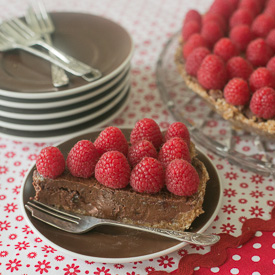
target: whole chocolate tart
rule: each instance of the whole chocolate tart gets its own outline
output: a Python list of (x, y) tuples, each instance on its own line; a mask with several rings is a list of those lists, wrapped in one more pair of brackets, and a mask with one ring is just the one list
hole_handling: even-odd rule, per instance
[(165, 188), (156, 194), (139, 193), (134, 191), (129, 184), (126, 188), (118, 189), (109, 188), (99, 183), (94, 177), (86, 179), (72, 176), (67, 169), (61, 176), (55, 179), (43, 178), (36, 169), (33, 174), (33, 185), (35, 189), (35, 199), (46, 204), (75, 213), (94, 216), (94, 217), (111, 219), (131, 224), (135, 224), (159, 228), (163, 228), (175, 230), (183, 230), (188, 229), (196, 217), (203, 213), (202, 205), (204, 200), (206, 185), (209, 178), (206, 168), (202, 162), (196, 157), (194, 145), (192, 143), (190, 152), (192, 159), (192, 164), (198, 173), (200, 180), (198, 191), (190, 197), (178, 196), (171, 193)]

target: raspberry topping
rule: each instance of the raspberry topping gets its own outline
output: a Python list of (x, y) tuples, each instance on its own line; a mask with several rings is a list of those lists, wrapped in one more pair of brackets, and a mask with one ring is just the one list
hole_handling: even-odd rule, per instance
[(250, 42), (247, 48), (246, 52), (246, 56), (247, 60), (251, 62), (251, 64), (257, 67), (261, 66), (265, 66), (269, 60), (272, 56), (273, 55), (273, 51), (261, 37)]
[(218, 22), (213, 21), (209, 21), (204, 23), (201, 30), (201, 34), (202, 36), (211, 47), (221, 38), (222, 38), (224, 34)]
[(52, 178), (52, 179), (56, 178), (64, 172), (65, 168), (65, 161), (64, 157), (61, 152), (58, 148), (53, 146), (49, 146), (42, 149), (38, 156), (36, 160), (36, 164), (37, 170), (39, 174), (46, 178)]
[(122, 153), (126, 156), (127, 156), (128, 152), (128, 143), (124, 135), (120, 129), (116, 127), (111, 126), (106, 128), (105, 128), (100, 134), (96, 140), (95, 139), (94, 145), (98, 151), (100, 155), (108, 151), (118, 151)]
[(72, 175), (78, 177), (87, 178), (91, 177), (94, 173), (96, 163), (99, 157), (99, 154), (97, 150), (92, 142), (88, 140), (81, 140), (76, 143), (70, 151), (67, 157), (66, 162), (67, 166), (69, 170)]
[(187, 41), (189, 37), (195, 33), (199, 33), (200, 31), (200, 24), (198, 22), (194, 21), (190, 21), (185, 24), (184, 25), (182, 29), (182, 34), (183, 40)]
[(153, 194), (158, 192), (163, 188), (164, 184), (164, 170), (162, 164), (157, 160), (153, 158), (149, 157), (145, 157), (135, 166), (131, 173), (130, 180), (130, 184), (135, 191), (142, 193), (148, 193)]
[(229, 22), (230, 28), (232, 28), (238, 25), (246, 25), (250, 26), (252, 24), (253, 20), (253, 16), (249, 10), (243, 9), (237, 9), (232, 15), (230, 19), (230, 24)]
[(275, 75), (275, 57), (274, 57), (270, 59), (266, 67), (267, 67), (267, 68), (271, 73)]
[(232, 2), (223, 0), (215, 0), (211, 6), (210, 7), (209, 12), (212, 13), (219, 14), (227, 19), (231, 16), (234, 7), (232, 6)]
[(133, 145), (139, 141), (142, 140), (147, 140), (151, 142), (157, 150), (158, 150), (162, 143), (163, 143), (163, 139), (162, 134), (158, 125), (153, 119), (148, 118), (144, 118), (144, 119), (138, 121), (131, 132), (130, 139), (131, 144)]
[(240, 78), (233, 78), (233, 79), (229, 81), (227, 85), (225, 86), (224, 93), (225, 100), (230, 104), (238, 106), (239, 105), (244, 105), (248, 103), (250, 99), (250, 95), (251, 95), (248, 85), (246, 81)]
[(240, 51), (244, 51), (253, 38), (254, 37), (250, 28), (248, 25), (238, 25), (234, 27), (233, 27), (230, 32), (229, 35), (230, 38), (234, 44), (238, 47)]
[(113, 189), (122, 188), (126, 187), (129, 183), (131, 170), (128, 162), (125, 156), (121, 152), (117, 151), (108, 151), (102, 155), (96, 165), (95, 170), (95, 178), (102, 184)]
[(257, 37), (261, 37), (265, 38), (268, 34), (275, 26), (275, 22), (274, 18), (273, 18), (267, 14), (259, 14), (253, 22), (252, 26), (251, 27), (253, 34)]
[(267, 87), (263, 87), (255, 92), (252, 97), (250, 103), (250, 108), (253, 113), (257, 116), (266, 119), (271, 119), (275, 117), (275, 90), (271, 88)]
[(200, 181), (199, 176), (195, 168), (188, 162), (182, 159), (174, 159), (168, 166), (166, 170), (165, 178), (165, 182), (168, 190), (172, 193), (179, 196), (190, 196), (197, 192), (199, 184)]
[(275, 29), (271, 30), (266, 38), (266, 43), (271, 47), (274, 52), (275, 50)]
[(219, 56), (226, 62), (231, 58), (239, 54), (238, 48), (232, 42), (229, 38), (221, 38), (215, 45), (213, 51), (213, 53)]
[(193, 9), (189, 10), (186, 14), (184, 21), (184, 24), (186, 24), (186, 23), (191, 21), (195, 21), (199, 24), (201, 24), (201, 16), (199, 12)]
[(203, 24), (204, 24), (210, 21), (214, 21), (219, 24), (219, 25), (224, 33), (227, 31), (227, 25), (226, 21), (220, 14), (214, 13), (207, 13), (203, 16), (202, 20)]
[(251, 75), (249, 81), (250, 87), (253, 93), (254, 92), (263, 87), (269, 87), (274, 88), (274, 85), (275, 83), (273, 75), (267, 68), (263, 67), (258, 67)]
[(206, 47), (200, 47), (195, 49), (194, 49), (191, 54), (187, 57), (186, 61), (185, 66), (187, 73), (193, 76), (197, 76), (197, 72), (203, 60), (210, 52)]
[(189, 37), (189, 38), (185, 44), (183, 46), (183, 55), (185, 59), (191, 54), (193, 50), (199, 47), (208, 47), (208, 45), (205, 39), (199, 34), (196, 33)]
[(228, 74), (229, 79), (235, 78), (235, 77), (239, 78), (243, 78), (244, 80), (248, 80), (250, 76), (253, 71), (253, 67), (252, 66), (248, 61), (243, 58), (239, 56), (237, 56), (232, 58), (227, 62), (226, 67)]
[(158, 160), (166, 167), (172, 160), (177, 159), (184, 159), (188, 161), (189, 162), (191, 162), (191, 159), (189, 149), (187, 144), (183, 139), (178, 137), (174, 137), (165, 142), (161, 148), (159, 152)]
[(189, 131), (185, 124), (181, 122), (173, 122), (169, 127), (165, 135), (165, 141), (167, 141), (172, 138), (177, 137), (181, 138), (185, 141), (189, 148), (190, 146), (190, 136)]
[(223, 61), (219, 56), (213, 54), (209, 54), (211, 55), (206, 56), (202, 62), (197, 74), (198, 82), (206, 89), (223, 89), (223, 88), (227, 81), (227, 73), (224, 62)]
[(128, 156), (128, 160), (131, 166), (133, 167), (138, 163), (145, 157), (149, 157), (156, 158), (157, 160), (158, 154), (155, 148), (152, 143), (147, 140), (142, 140), (133, 145), (129, 148)]
[(243, 8), (249, 10), (253, 15), (254, 16), (255, 16), (261, 12), (261, 5), (259, 0), (241, 0), (239, 4), (239, 8)]

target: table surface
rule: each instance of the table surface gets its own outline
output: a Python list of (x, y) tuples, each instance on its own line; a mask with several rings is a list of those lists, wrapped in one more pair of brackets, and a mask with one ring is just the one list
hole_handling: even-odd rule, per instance
[[(209, 248), (192, 245), (188, 245), (171, 254), (148, 260), (129, 263), (119, 263), (111, 264), (91, 262), (75, 258), (54, 249), (38, 237), (27, 224), (23, 217), (19, 204), (20, 189), (24, 176), (33, 164), (41, 148), (53, 143), (34, 143), (0, 137), (0, 274), (56, 274), (73, 275), (84, 274), (107, 275), (123, 274), (128, 275), (141, 275), (156, 270), (171, 272), (177, 269), (180, 259), (187, 254), (209, 252)], [(123, 112), (108, 124), (120, 127), (133, 127), (136, 121), (146, 116), (155, 119), (164, 131), (174, 120), (160, 98), (155, 82), (155, 70), (158, 57), (167, 39), (180, 29), (184, 15), (190, 8), (195, 8), (202, 12), (206, 10), (212, 1), (162, 0), (105, 0), (95, 1), (83, 0), (79, 1), (71, 0), (50, 0), (45, 1), (48, 11), (69, 11), (91, 13), (109, 18), (125, 27), (132, 36), (135, 44), (135, 51), (132, 62), (132, 92), (129, 104)], [(206, 232), (217, 233), (228, 233), (234, 236), (240, 235), (242, 225), (245, 220), (252, 218), (270, 219), (271, 210), (275, 205), (274, 192), (275, 184), (273, 180), (229, 164), (227, 160), (221, 158), (211, 152), (205, 151), (211, 159), (219, 172), (224, 188), (222, 206), (216, 218)], [(207, 268), (196, 267), (193, 274), (274, 274), (275, 266), (275, 232), (264, 232), (258, 231), (253, 239), (241, 247), (228, 250), (228, 258), (223, 266)], [(0, 19), (24, 15), (28, 2), (20, 0), (0, 1)], [(244, 146), (243, 150), (251, 149)]]

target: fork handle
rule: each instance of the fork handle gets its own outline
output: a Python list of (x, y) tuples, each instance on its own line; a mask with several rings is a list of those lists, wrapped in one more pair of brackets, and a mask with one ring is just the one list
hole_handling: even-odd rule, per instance
[[(62, 68), (68, 72), (74, 75), (79, 76), (84, 76), (86, 75), (85, 71), (84, 73), (82, 72), (80, 73), (77, 69), (76, 71), (73, 65), (72, 67), (72, 64), (65, 62), (60, 59), (57, 59), (50, 56), (50, 55), (31, 47), (22, 45), (23, 44), (16, 44), (16, 46), (15, 47), (26, 51), (37, 56), (46, 60)], [(92, 78), (89, 80), (92, 81), (97, 79), (101, 76), (98, 75), (100, 74), (96, 75)]]
[(79, 76), (81, 76), (92, 73), (93, 74), (99, 77), (99, 74), (101, 77), (101, 72), (100, 74), (99, 70), (95, 69), (88, 65), (60, 51), (56, 48), (54, 47), (42, 40), (36, 40), (37, 44), (43, 47), (58, 58), (62, 60), (63, 62), (68, 64), (75, 72), (79, 73)]
[(102, 220), (105, 224), (124, 227), (143, 231), (147, 232), (152, 233), (166, 237), (171, 238), (188, 243), (191, 243), (197, 245), (205, 246), (212, 245), (216, 243), (220, 240), (220, 236), (212, 234), (206, 234), (190, 232), (183, 232), (164, 229), (154, 228), (142, 226), (126, 224), (114, 221), (106, 220)]

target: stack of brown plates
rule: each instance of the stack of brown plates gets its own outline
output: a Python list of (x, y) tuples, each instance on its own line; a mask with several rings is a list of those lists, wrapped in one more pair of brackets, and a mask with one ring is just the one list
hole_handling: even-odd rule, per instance
[(86, 132), (107, 122), (119, 114), (127, 104), (130, 92), (130, 64), (133, 53), (133, 43), (131, 37), (126, 30), (119, 25), (107, 19), (89, 14), (71, 13), (53, 13), (51, 15), (57, 31), (52, 35), (54, 45), (66, 53), (95, 68), (99, 69), (102, 73), (102, 77), (94, 82), (88, 82), (80, 77), (69, 75), (70, 81), (69, 85), (61, 88), (55, 88), (52, 83), (50, 66), (48, 62), (21, 50), (13, 50), (0, 54), (0, 134), (5, 136), (35, 141), (49, 141), (62, 139)]

